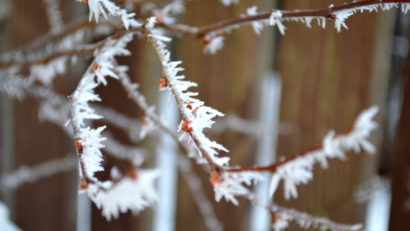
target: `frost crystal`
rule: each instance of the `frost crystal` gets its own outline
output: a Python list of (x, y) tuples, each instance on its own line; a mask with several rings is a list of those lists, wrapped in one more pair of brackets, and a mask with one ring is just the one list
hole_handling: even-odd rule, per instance
[(135, 178), (126, 177), (110, 186), (111, 186), (109, 190), (101, 192), (97, 191), (100, 189), (90, 187), (88, 190), (90, 197), (96, 204), (98, 208), (102, 209), (102, 214), (110, 221), (112, 217), (117, 218), (120, 212), (124, 213), (130, 210), (136, 214), (145, 208), (151, 206), (156, 202), (158, 197), (154, 185), (155, 181), (159, 174), (158, 170), (146, 170), (138, 172), (138, 176)]
[(265, 179), (262, 174), (255, 172), (248, 172), (224, 172), (219, 176), (211, 176), (211, 182), (213, 183), (215, 195), (215, 200), (219, 202), (223, 197), (228, 201), (232, 202), (234, 205), (238, 205), (239, 203), (235, 197), (236, 196), (244, 195), (250, 192), (244, 185), (250, 186), (252, 183), (256, 183)]
[(348, 10), (346, 10), (338, 11), (334, 13), (335, 17), (335, 26), (338, 32), (342, 31), (341, 30), (341, 27), (345, 27), (343, 28), (348, 29), (347, 25), (345, 24), (345, 20), (355, 13), (355, 11), (350, 9)]
[(221, 49), (222, 49), (223, 45), (224, 37), (218, 36), (219, 37), (207, 38), (206, 37), (207, 43), (202, 51), (205, 53), (210, 54), (214, 54)]
[(401, 10), (404, 14), (408, 14), (407, 13), (410, 9), (410, 3), (401, 3)]
[[(269, 24), (269, 20), (262, 20), (258, 21), (253, 21), (251, 25), (252, 25), (253, 29), (255, 32), (255, 33), (259, 35), (263, 29), (266, 24)], [(257, 15), (257, 6), (253, 6), (248, 8), (247, 9), (247, 14), (248, 16), (252, 16)]]
[[(135, 13), (129, 13), (124, 9), (122, 9), (115, 4), (109, 0), (88, 0), (88, 5), (90, 10), (89, 19), (90, 21), (94, 18), (97, 23), (101, 14), (102, 15), (107, 19), (109, 14), (110, 15), (120, 18), (125, 28), (127, 29), (130, 27), (138, 27), (142, 25), (134, 19)], [(79, 1), (83, 1), (81, 0), (76, 0)]]
[(278, 29), (281, 34), (284, 35), (285, 33), (286, 28), (283, 24), (282, 22), (283, 22), (282, 14), (280, 10), (274, 10), (271, 14), (269, 20), (269, 25), (273, 26), (277, 26)]
[(3, 92), (12, 98), (22, 99), (25, 95), (24, 89), (31, 85), (33, 81), (30, 79), (21, 77), (18, 72), (20, 71), (19, 69), (15, 67), (11, 67), (11, 68), (0, 70), (0, 79), (1, 83), (0, 86), (0, 92)]
[(276, 190), (281, 179), (284, 183), (285, 198), (288, 199), (292, 197), (296, 198), (298, 196), (296, 186), (300, 184), (305, 184), (313, 178), (313, 165), (317, 162), (321, 163), (323, 168), (327, 168), (327, 159), (335, 158), (344, 159), (345, 157), (345, 152), (352, 150), (357, 153), (363, 150), (371, 154), (375, 152), (375, 148), (368, 140), (371, 132), (377, 128), (377, 123), (372, 120), (378, 110), (377, 106), (373, 106), (360, 114), (356, 120), (353, 130), (350, 133), (338, 136), (332, 131), (325, 136), (323, 140), (323, 146), (322, 148), (302, 155), (278, 167), (272, 175), (270, 189), (270, 195), (272, 196)]

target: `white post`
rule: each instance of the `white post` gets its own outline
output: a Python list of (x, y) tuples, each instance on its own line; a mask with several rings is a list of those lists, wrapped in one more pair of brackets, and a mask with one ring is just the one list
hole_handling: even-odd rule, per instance
[(76, 230), (79, 231), (89, 231), (91, 230), (91, 226), (92, 206), (91, 201), (86, 193), (82, 193), (77, 195), (77, 225)]
[[(257, 149), (257, 153), (255, 163), (255, 165), (266, 165), (273, 162), (276, 156), (276, 147), (279, 128), (279, 115), (281, 91), (281, 78), (276, 74), (270, 73), (265, 75), (261, 82), (260, 91), (259, 119), (259, 121), (262, 125), (263, 131), (261, 131)], [(250, 230), (255, 231), (270, 231), (271, 217), (270, 213), (263, 208), (257, 206), (253, 206), (251, 211)], [(262, 182), (255, 188), (255, 194), (260, 198), (267, 201), (269, 200), (268, 192), (269, 188), (269, 182)]]
[[(158, 169), (160, 169), (161, 176), (158, 183), (159, 196), (159, 200), (155, 209), (153, 225), (155, 231), (173, 231), (175, 228), (175, 215), (177, 184), (177, 147), (174, 140), (166, 134), (160, 134), (159, 141), (156, 152), (156, 164)], [(162, 120), (164, 124), (173, 130), (176, 130), (179, 118), (175, 100), (170, 98), (168, 94), (161, 94), (159, 101), (159, 112), (162, 116)]]

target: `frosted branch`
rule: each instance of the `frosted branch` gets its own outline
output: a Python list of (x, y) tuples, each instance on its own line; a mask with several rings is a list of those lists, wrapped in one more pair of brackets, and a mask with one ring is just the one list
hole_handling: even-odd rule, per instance
[(177, 74), (184, 69), (179, 67), (180, 61), (171, 61), (170, 52), (166, 49), (165, 44), (161, 41), (162, 37), (152, 33), (148, 28), (144, 33), (155, 49), (161, 63), (164, 81), (165, 85), (162, 85), (161, 89), (169, 89), (175, 97), (182, 119), (180, 126), (180, 130), (184, 132), (181, 138), (191, 140), (195, 144), (199, 151), (199, 158), (203, 158), (214, 168), (220, 168), (220, 166), (227, 165), (229, 160), (229, 157), (222, 157), (218, 156), (218, 150), (224, 151), (228, 151), (225, 147), (215, 142), (210, 140), (204, 135), (203, 130), (206, 128), (210, 128), (214, 122), (212, 119), (216, 116), (224, 116), (221, 112), (207, 106), (204, 106), (204, 102), (194, 97), (199, 93), (187, 91), (190, 87), (196, 87), (196, 83), (184, 80), (185, 76)]
[[(252, 24), (253, 26), (255, 22), (260, 22), (258, 27), (265, 25), (268, 23), (273, 26), (277, 26), (280, 32), (283, 34), (286, 28), (282, 23), (284, 21), (293, 21), (305, 23), (309, 28), (313, 19), (317, 20), (319, 26), (326, 27), (326, 19), (334, 19), (336, 28), (339, 32), (342, 27), (347, 27), (345, 20), (352, 15), (356, 13), (361, 13), (366, 11), (370, 12), (375, 11), (378, 9), (385, 10), (389, 10), (398, 7), (401, 3), (401, 9), (404, 14), (410, 9), (410, 0), (388, 0), (382, 2), (378, 0), (359, 0), (334, 6), (332, 5), (326, 8), (306, 10), (276, 10), (269, 12), (264, 12), (257, 14), (255, 9), (248, 10), (248, 15), (239, 17), (234, 19), (230, 19), (218, 22), (214, 24), (202, 27), (197, 29), (196, 34), (204, 37), (209, 34), (215, 36), (229, 32), (233, 29), (237, 28), (241, 25)], [(185, 33), (191, 33), (191, 31), (185, 31)]]
[(272, 229), (276, 231), (281, 231), (288, 227), (289, 223), (292, 222), (296, 223), (300, 227), (304, 229), (318, 229), (322, 230), (343, 231), (362, 231), (362, 224), (349, 225), (337, 223), (324, 217), (313, 216), (313, 215), (293, 209), (281, 206), (274, 203), (266, 202), (257, 197), (253, 194), (250, 193), (244, 196), (253, 204), (262, 207), (271, 212), (272, 216)]
[(313, 151), (310, 151), (290, 159), (272, 165), (274, 172), (272, 175), (270, 190), (270, 195), (273, 195), (280, 181), (284, 182), (285, 198), (287, 199), (298, 196), (296, 186), (300, 184), (305, 184), (313, 179), (313, 167), (315, 163), (320, 163), (323, 169), (328, 167), (327, 159), (332, 159), (336, 158), (344, 160), (346, 157), (345, 153), (349, 151), (354, 151), (358, 153), (362, 150), (371, 154), (375, 152), (375, 148), (368, 140), (372, 131), (377, 128), (377, 123), (373, 121), (373, 118), (379, 109), (375, 106), (362, 112), (357, 118), (353, 128), (349, 133), (337, 136), (336, 137), (333, 131), (329, 132), (324, 138), (322, 147)]
[(0, 185), (2, 190), (12, 190), (16, 189), (23, 184), (28, 183), (32, 183), (44, 178), (54, 175), (58, 173), (69, 172), (73, 171), (77, 166), (76, 157), (71, 153), (65, 157), (61, 159), (57, 159), (48, 161), (34, 166), (21, 166), (16, 170), (12, 172), (2, 175), (0, 179)]

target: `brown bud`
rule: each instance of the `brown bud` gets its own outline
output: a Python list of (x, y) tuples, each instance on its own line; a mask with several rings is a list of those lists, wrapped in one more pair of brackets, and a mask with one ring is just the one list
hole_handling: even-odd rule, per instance
[(184, 120), (182, 123), (181, 128), (182, 126), (182, 130), (188, 133), (190, 133), (192, 130), (191, 124), (192, 122), (188, 120)]
[(213, 169), (210, 173), (210, 177), (209, 179), (212, 185), (216, 185), (222, 182), (223, 180), (220, 176), (218, 172), (214, 170)]
[(166, 78), (165, 77), (161, 77), (158, 82), (158, 85), (159, 89), (163, 89), (167, 87), (168, 87), (168, 82)]

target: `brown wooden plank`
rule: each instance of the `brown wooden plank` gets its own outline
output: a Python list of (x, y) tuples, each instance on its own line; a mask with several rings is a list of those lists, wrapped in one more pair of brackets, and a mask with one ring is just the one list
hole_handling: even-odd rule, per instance
[[(373, 92), (372, 83), (374, 63), (373, 55), (375, 54), (378, 28), (377, 14), (362, 13), (354, 15), (345, 22), (350, 29), (337, 33), (334, 28), (332, 20), (327, 20), (327, 28), (323, 30), (314, 24), (312, 30), (299, 23), (285, 23), (288, 29), (280, 41), (277, 67), (283, 78), (283, 90), (281, 112), (281, 121), (294, 125), (295, 132), (280, 136), (278, 154), (288, 156), (302, 152), (307, 149), (321, 143), (328, 130), (333, 129), (337, 132), (341, 132), (351, 126), (359, 112), (368, 107), (371, 103), (383, 104), (383, 99), (369, 98)], [(363, 215), (353, 201), (354, 187), (365, 178), (363, 174), (364, 160), (370, 161), (362, 155), (349, 155), (346, 163), (339, 160), (331, 161), (329, 169), (320, 170), (320, 166), (315, 167), (314, 180), (309, 185), (299, 187), (300, 196), (297, 200), (285, 201), (280, 196), (276, 198), (286, 205), (293, 206), (317, 215), (327, 216), (339, 222), (350, 223), (363, 222)], [(329, 1), (286, 1), (284, 5), (285, 9), (305, 9), (329, 6)], [(389, 63), (389, 58), (387, 54), (384, 61)], [(386, 79), (387, 75), (378, 78)], [(344, 1), (331, 2), (337, 4)]]
[[(71, 173), (67, 174), (58, 174), (48, 178), (43, 179), (33, 184), (27, 184), (18, 189), (15, 195), (16, 205), (15, 210), (16, 214), (16, 223), (24, 230), (54, 231), (55, 230), (71, 230), (75, 229), (75, 194), (77, 190), (76, 177), (75, 170)], [(52, 159), (65, 156), (73, 148), (70, 141), (60, 128), (48, 123), (41, 123), (38, 119), (38, 103), (34, 100), (29, 99), (14, 104), (14, 114), (15, 140), (14, 155), (16, 167), (22, 165), (34, 165)], [(48, 24), (46, 19), (43, 5), (41, 0), (32, 0), (29, 4), (24, 0), (15, 0), (13, 4), (12, 16), (10, 20), (10, 31), (12, 47), (16, 48), (37, 37), (42, 35), (48, 31)], [(56, 85), (59, 86), (65, 85), (66, 80), (58, 80)]]

